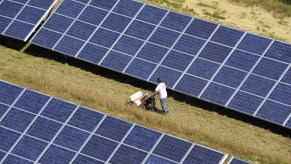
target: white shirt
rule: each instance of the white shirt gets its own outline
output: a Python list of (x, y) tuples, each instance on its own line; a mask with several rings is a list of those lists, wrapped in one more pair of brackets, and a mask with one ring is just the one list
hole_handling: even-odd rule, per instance
[(161, 82), (163, 83), (159, 83), (155, 90), (156, 91), (159, 93), (160, 97), (160, 99), (164, 99), (167, 98), (167, 94), (166, 87), (165, 83)]

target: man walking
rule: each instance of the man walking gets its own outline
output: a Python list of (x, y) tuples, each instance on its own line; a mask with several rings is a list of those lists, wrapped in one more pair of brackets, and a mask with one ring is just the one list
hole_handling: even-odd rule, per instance
[(165, 100), (166, 102), (167, 95), (166, 86), (164, 82), (163, 82), (161, 78), (158, 78), (157, 80), (158, 84), (155, 90), (155, 94), (159, 94), (160, 98), (160, 102), (162, 107), (163, 113), (164, 114), (166, 115), (168, 113), (168, 109)]

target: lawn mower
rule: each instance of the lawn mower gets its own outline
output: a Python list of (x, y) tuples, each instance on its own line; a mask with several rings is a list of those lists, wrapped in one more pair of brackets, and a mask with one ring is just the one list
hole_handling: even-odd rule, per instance
[(156, 106), (155, 97), (155, 93), (150, 93), (142, 94), (142, 92), (140, 91), (130, 96), (130, 97), (127, 101), (128, 104), (135, 105), (139, 108), (141, 108), (147, 110), (154, 110), (156, 109), (155, 104)]

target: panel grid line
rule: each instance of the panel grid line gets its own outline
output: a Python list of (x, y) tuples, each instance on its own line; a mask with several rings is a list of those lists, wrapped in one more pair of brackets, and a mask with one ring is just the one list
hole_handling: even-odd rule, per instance
[(29, 40), (28, 39), (34, 31), (39, 25), (42, 21), (47, 14), (48, 16), (48, 14), (54, 5), (56, 4), (57, 0), (54, 0), (54, 3), (52, 3), (45, 13), (44, 13), (37, 23), (35, 24), (34, 25), (30, 32), (29, 32), (27, 36), (24, 40), (25, 41)]
[(290, 67), (291, 69), (291, 64), (289, 64), (289, 65), (282, 74), (276, 82), (268, 93), (267, 95), (256, 110), (253, 115), (253, 116), (257, 116), (256, 115), (266, 101), (269, 97), (273, 91), (277, 86), (280, 82), (281, 80), (287, 72), (289, 69)]
[(233, 155), (227, 163), (228, 164), (230, 164), (232, 161), (234, 157)]
[(282, 125), (285, 127), (287, 122), (291, 119), (291, 111), (289, 115), (290, 116), (288, 116)]
[(193, 148), (193, 147), (197, 144), (193, 143), (192, 144), (184, 156), (179, 163), (180, 164), (182, 164), (185, 160)]
[(19, 99), (27, 89), (28, 88), (22, 88), (23, 90), (21, 92), (14, 101), (9, 107), (5, 113), (4, 113), (2, 117), (0, 117), (0, 123), (2, 120), (7, 114), (14, 105)]
[[(104, 11), (109, 11), (108, 12), (101, 22), (97, 26), (93, 32), (85, 42), (79, 50), (74, 57), (76, 58), (82, 50), (87, 44), (91, 39), (99, 28), (100, 28), (103, 23), (108, 17), (112, 12), (116, 6), (119, 2), (119, 0), (115, 3), (115, 4), (111, 9), (110, 11), (106, 10)], [(95, 24), (94, 26), (96, 26)], [(91, 0), (90, 1), (91, 3)]]
[(122, 139), (114, 150), (109, 157), (106, 162), (106, 164), (108, 164), (111, 159), (114, 155), (125, 140), (135, 126), (137, 124), (132, 124), (131, 128), (130, 128)]
[(159, 67), (160, 67), (162, 63), (169, 54), (173, 49), (177, 43), (180, 39), (191, 24), (192, 22), (195, 18), (192, 17), (190, 21), (188, 23), (184, 28), (182, 32), (180, 33), (179, 34), (179, 35), (172, 45), (171, 46), (163, 57), (159, 62), (155, 68), (151, 73), (149, 77), (147, 79), (148, 82)]
[(65, 123), (63, 123), (61, 127), (51, 140), (50, 142), (46, 147), (41, 153), (36, 160), (35, 163), (38, 163), (41, 158), (47, 150), (53, 143), (54, 141), (57, 137), (67, 124), (71, 118), (75, 113), (80, 106), (81, 105), (77, 105), (75, 109), (74, 110), (66, 120)]
[[(2, 34), (6, 34), (5, 33), (7, 30), (15, 20), (16, 18), (17, 17), (18, 17), (21, 12), (22, 12), (25, 7), (30, 1), (31, 0), (28, 1), (24, 4), (23, 5), (21, 9), (15, 16), (9, 24), (4, 30), (2, 33)], [(13, 3), (15, 3), (14, 1)]]
[(152, 148), (148, 153), (144, 160), (143, 160), (142, 164), (146, 164), (145, 163), (156, 147), (164, 136), (165, 134), (166, 133), (162, 133), (161, 135)]
[(122, 73), (124, 73), (132, 62), (136, 57), (142, 49), (147, 43), (152, 36), (159, 27), (168, 14), (169, 12), (168, 10), (167, 12), (157, 25), (155, 25), (155, 27), (152, 31), (151, 33), (143, 43), (142, 45), (138, 50), (133, 57), (122, 71)]
[(107, 116), (108, 115), (104, 115), (97, 125), (96, 126), (94, 130), (92, 131), (83, 144), (79, 149), (75, 155), (70, 162), (70, 164), (74, 163), (73, 162), (81, 152), (82, 150), (88, 142), (90, 139), (95, 133), (104, 120)]
[(260, 57), (257, 61), (253, 66), (249, 72), (247, 74), (243, 80), (240, 84), (236, 89), (235, 91), (229, 99), (225, 105), (225, 107), (227, 107), (236, 94), (240, 89), (244, 83), (252, 73), (255, 68), (261, 60), (267, 51), (271, 46), (273, 44), (274, 40), (272, 40), (272, 41), (268, 46)]
[(214, 79), (220, 70), (221, 70), (228, 59), (236, 49), (247, 33), (245, 32), (240, 38), (240, 39), (232, 49), (224, 60), (214, 74), (211, 78), (207, 83), (206, 85), (200, 93), (198, 97), (199, 98), (201, 98), (202, 94), (203, 94)]
[(45, 108), (51, 100), (52, 98), (50, 97), (41, 109), (37, 114), (38, 115), (34, 115), (34, 117), (32, 121), (30, 123), (25, 129), (23, 133), (21, 133), (21, 134), (10, 149), (9, 150), (8, 152), (0, 162), (1, 163), (5, 162), (4, 161), (7, 157), (12, 151), (18, 143), (23, 137), (28, 130), (33, 124), (40, 114)]
[[(75, 19), (74, 17), (74, 19), (70, 25), (66, 30), (63, 34), (62, 32), (62, 35), (55, 44), (52, 48), (52, 50), (55, 50), (56, 47), (59, 43), (64, 37), (73, 25), (78, 19), (86, 8), (88, 6), (89, 2), (92, 2), (90, 1), (92, 0), (88, 1), (88, 3), (83, 7), (81, 11), (77, 16)], [(61, 4), (57, 7), (59, 7), (63, 4)], [(53, 14), (52, 14), (50, 18), (51, 18)], [(63, 0), (62, 3), (64, 2)], [(57, 12), (57, 9), (56, 10)]]
[(201, 53), (212, 37), (218, 29), (220, 26), (219, 24), (214, 30), (209, 37), (205, 42), (203, 45), (195, 55), (196, 55), (188, 65), (184, 71), (176, 82), (172, 88), (173, 89), (175, 88), (182, 78), (187, 72), (191, 66), (197, 58), (201, 58), (199, 57), (198, 57), (200, 53)]
[[(98, 64), (98, 65), (102, 65), (101, 64), (103, 61), (113, 49), (113, 48), (124, 34), (125, 32), (136, 18), (138, 15), (142, 10), (145, 5), (145, 3), (143, 3), (143, 4), (138, 11), (134, 16), (123, 30), (115, 41), (104, 56), (102, 58)], [(112, 12), (114, 7), (115, 8), (117, 4), (112, 8)]]

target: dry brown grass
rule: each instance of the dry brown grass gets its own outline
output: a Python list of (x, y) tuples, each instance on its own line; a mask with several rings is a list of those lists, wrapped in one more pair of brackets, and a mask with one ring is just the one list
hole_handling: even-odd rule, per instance
[(284, 137), (266, 130), (235, 119), (220, 115), (215, 112), (204, 110), (176, 100), (170, 97), (168, 101), (170, 108), (170, 114), (166, 117), (154, 112), (139, 110), (133, 107), (128, 106), (124, 103), (128, 96), (139, 90), (143, 92), (151, 92), (139, 88), (94, 74), (71, 66), (47, 59), (28, 55), (0, 46), (0, 79), (14, 83), (55, 96), (116, 116), (161, 131), (219, 150), (228, 154), (237, 156), (255, 163), (290, 163), (291, 142), (289, 138)]

